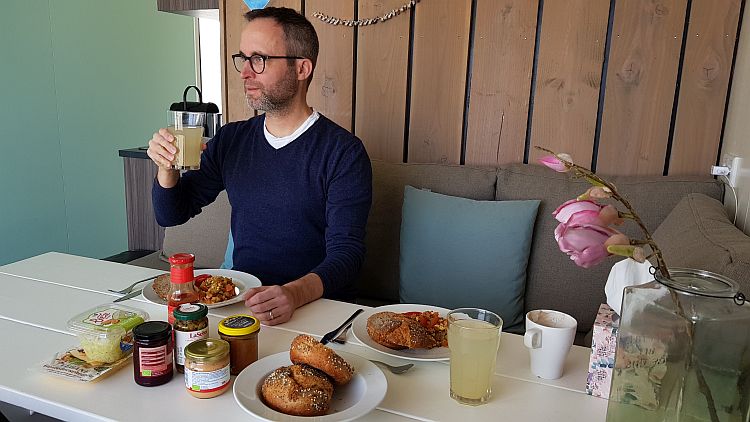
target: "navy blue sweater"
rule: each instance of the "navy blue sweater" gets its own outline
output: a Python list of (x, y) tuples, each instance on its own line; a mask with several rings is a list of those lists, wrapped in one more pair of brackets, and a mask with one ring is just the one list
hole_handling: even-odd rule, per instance
[(366, 222), (372, 199), (372, 176), (370, 162), (361, 140), (322, 115), (312, 126), (293, 142), (277, 150), (266, 141), (263, 130), (264, 119), (262, 115), (245, 121), (225, 125), (208, 144), (201, 158), (201, 169), (184, 173), (175, 188), (165, 189), (155, 182), (153, 190), (153, 202), (157, 222), (163, 226), (179, 225), (201, 212), (201, 208), (214, 201), (219, 193), (226, 189), (232, 209), (231, 229), (234, 240), (233, 268), (258, 276), (264, 285), (283, 284), (313, 271), (323, 279), (324, 297), (338, 299), (352, 299), (355, 294), (353, 282), (364, 260), (364, 239)]

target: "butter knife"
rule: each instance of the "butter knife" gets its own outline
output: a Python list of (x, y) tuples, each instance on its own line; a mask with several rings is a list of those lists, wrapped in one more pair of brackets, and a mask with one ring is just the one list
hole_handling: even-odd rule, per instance
[(138, 289), (138, 290), (133, 291), (121, 297), (114, 300), (113, 303), (119, 302), (135, 297), (140, 295), (142, 291), (142, 289)]
[(347, 328), (358, 315), (365, 310), (360, 308), (351, 315), (347, 320), (334, 330), (324, 335), (320, 342), (323, 344), (326, 344), (338, 336), (343, 330)]

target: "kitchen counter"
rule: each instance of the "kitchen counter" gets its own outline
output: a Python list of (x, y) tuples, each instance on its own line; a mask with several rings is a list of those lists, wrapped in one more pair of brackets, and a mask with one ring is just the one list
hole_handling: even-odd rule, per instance
[(122, 149), (117, 152), (120, 157), (135, 158), (144, 159), (149, 159), (146, 152), (147, 146), (142, 147), (133, 148), (127, 149)]

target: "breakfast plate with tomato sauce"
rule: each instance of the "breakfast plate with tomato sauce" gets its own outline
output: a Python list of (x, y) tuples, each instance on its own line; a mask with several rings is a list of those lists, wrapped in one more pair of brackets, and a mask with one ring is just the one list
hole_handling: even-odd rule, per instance
[(410, 304), (392, 304), (369, 309), (360, 314), (354, 321), (352, 325), (352, 332), (357, 339), (366, 346), (374, 350), (390, 356), (396, 357), (409, 360), (424, 361), (429, 361), (450, 360), (450, 352), (448, 347), (436, 347), (429, 349), (392, 349), (378, 343), (371, 338), (367, 330), (367, 324), (368, 318), (374, 314), (381, 312), (408, 313), (421, 313), (427, 311), (437, 312), (444, 319), (450, 310), (432, 305)]
[[(224, 300), (219, 301), (215, 303), (203, 303), (209, 308), (215, 308), (234, 304), (242, 301), (244, 293), (251, 288), (258, 287), (262, 285), (258, 278), (250, 274), (235, 270), (221, 269), (203, 269), (194, 271), (196, 282), (196, 288), (198, 291), (200, 284), (211, 277), (224, 277), (229, 278), (234, 286), (233, 293), (225, 292), (226, 296), (231, 296)], [(166, 305), (166, 300), (159, 296), (153, 287), (155, 279), (144, 285), (142, 295), (148, 301), (157, 304)]]

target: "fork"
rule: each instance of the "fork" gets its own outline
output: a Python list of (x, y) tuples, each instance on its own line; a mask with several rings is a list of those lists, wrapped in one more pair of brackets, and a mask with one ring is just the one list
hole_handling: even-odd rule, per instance
[(120, 290), (116, 290), (108, 289), (108, 291), (119, 294), (127, 294), (131, 292), (136, 285), (142, 282), (148, 281), (155, 278), (159, 276), (161, 274), (159, 274), (140, 280), (139, 280), (124, 288)]
[(394, 374), (401, 374), (407, 371), (415, 365), (411, 363), (405, 365), (395, 366), (377, 360), (367, 359), (374, 363), (385, 367)]

